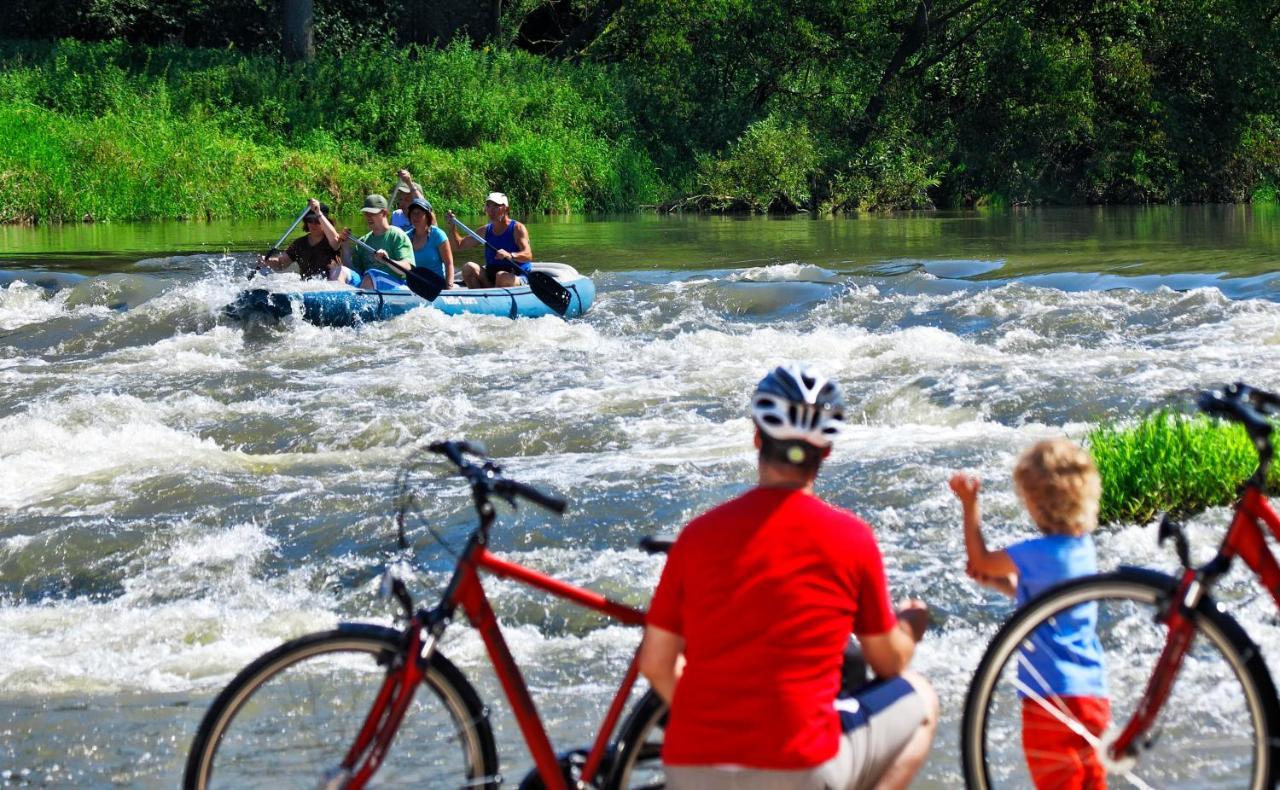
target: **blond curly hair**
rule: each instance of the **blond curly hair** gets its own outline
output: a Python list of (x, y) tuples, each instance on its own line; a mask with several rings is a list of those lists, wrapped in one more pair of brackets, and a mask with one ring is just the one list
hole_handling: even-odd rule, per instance
[(1033, 520), (1044, 534), (1079, 536), (1090, 532), (1096, 527), (1101, 489), (1100, 475), (1089, 454), (1076, 444), (1064, 438), (1039, 440), (1019, 457), (1013, 471), (1015, 487)]

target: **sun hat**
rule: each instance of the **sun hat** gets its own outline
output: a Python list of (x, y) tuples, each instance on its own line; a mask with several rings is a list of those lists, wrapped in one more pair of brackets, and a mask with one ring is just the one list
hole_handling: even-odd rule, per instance
[(401, 192), (411, 193), (415, 191), (419, 193), (423, 192), (421, 184), (417, 182), (411, 182), (411, 186), (407, 185), (402, 181), (398, 183), (395, 191), (398, 193)]
[(360, 210), (364, 213), (376, 213), (382, 211), (387, 211), (388, 205), (386, 199), (382, 195), (374, 194), (369, 194), (364, 200), (363, 208)]
[(509, 207), (508, 197), (503, 193), (499, 192), (490, 192), (486, 199), (486, 202), (491, 202), (497, 205)]

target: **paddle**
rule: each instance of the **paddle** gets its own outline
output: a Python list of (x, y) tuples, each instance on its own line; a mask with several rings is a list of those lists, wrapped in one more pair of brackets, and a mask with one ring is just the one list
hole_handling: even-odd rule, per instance
[[(280, 247), (310, 210), (309, 204), (298, 216), (288, 229), (263, 257), (268, 258), (280, 252)], [(248, 279), (252, 279), (255, 275), (260, 274), (267, 276), (271, 274), (273, 270), (270, 267), (260, 263), (254, 270), (249, 273)]]
[[(406, 282), (410, 290), (417, 295), (427, 301), (433, 301), (445, 287), (444, 278), (432, 271), (415, 266), (406, 270), (388, 257), (387, 262), (397, 269), (405, 273)], [(351, 240), (371, 255), (375, 261), (382, 261), (376, 256), (377, 250), (359, 238), (352, 236)]]
[[(570, 292), (551, 275), (546, 272), (533, 270), (526, 274), (513, 262), (501, 262), (515, 269), (515, 273), (526, 277), (531, 291), (535, 296), (559, 315), (563, 317), (569, 308), (572, 296)], [(450, 221), (477, 242), (497, 249), (492, 244), (454, 217)]]

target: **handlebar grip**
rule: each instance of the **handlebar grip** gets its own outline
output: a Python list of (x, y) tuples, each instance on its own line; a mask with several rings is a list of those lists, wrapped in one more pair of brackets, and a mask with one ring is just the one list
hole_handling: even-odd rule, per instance
[(562, 514), (567, 510), (568, 502), (563, 498), (542, 492), (525, 484), (510, 480), (505, 480), (502, 485), (507, 488), (513, 493), (551, 511)]
[(1206, 413), (1243, 424), (1249, 434), (1255, 437), (1265, 437), (1271, 435), (1273, 425), (1254, 407), (1250, 389), (1243, 385), (1233, 385), (1222, 391), (1202, 392), (1197, 399), (1197, 406)]
[(1246, 386), (1249, 398), (1253, 405), (1261, 412), (1265, 414), (1270, 413), (1272, 414), (1280, 412), (1280, 395), (1267, 391), (1256, 388)]

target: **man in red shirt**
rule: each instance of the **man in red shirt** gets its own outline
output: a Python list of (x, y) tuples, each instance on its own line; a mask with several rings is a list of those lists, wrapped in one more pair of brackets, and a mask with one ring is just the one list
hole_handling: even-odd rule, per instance
[[(906, 669), (927, 623), (927, 607), (910, 600), (896, 614), (890, 604), (881, 555), (871, 528), (852, 513), (830, 506), (812, 494), (815, 478), (843, 424), (844, 400), (837, 383), (812, 370), (784, 364), (762, 379), (752, 399), (759, 480), (757, 487), (689, 522), (673, 545), (648, 613), (639, 669), (671, 707), (662, 756), (670, 788), (822, 788), (906, 787), (926, 758), (937, 722), (937, 698), (926, 679)], [(877, 680), (838, 701), (843, 655), (851, 630)]]

